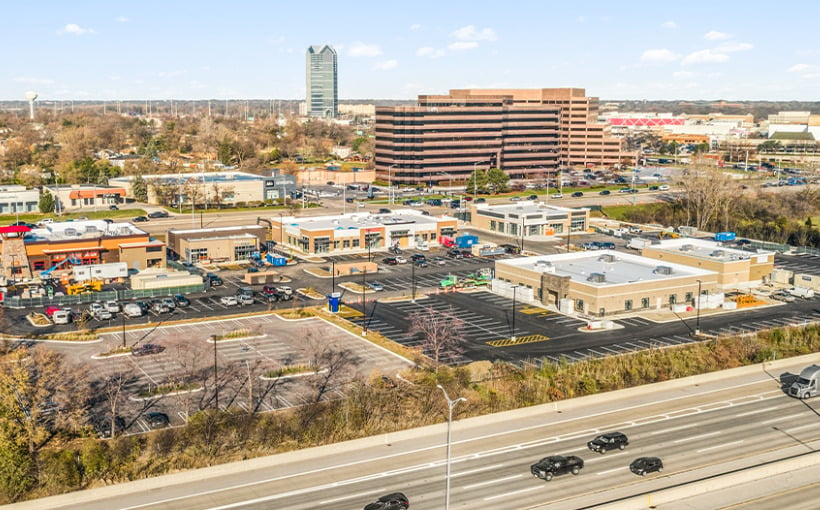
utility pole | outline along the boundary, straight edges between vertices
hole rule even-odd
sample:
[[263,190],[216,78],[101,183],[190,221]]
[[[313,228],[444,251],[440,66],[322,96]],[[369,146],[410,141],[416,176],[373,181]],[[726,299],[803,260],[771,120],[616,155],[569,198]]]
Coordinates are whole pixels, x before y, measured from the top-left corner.
[[363,321],[363,328],[362,335],[365,336],[367,335],[367,318],[366,297],[366,293],[367,289],[366,280],[367,269],[366,267],[362,273],[362,289]]

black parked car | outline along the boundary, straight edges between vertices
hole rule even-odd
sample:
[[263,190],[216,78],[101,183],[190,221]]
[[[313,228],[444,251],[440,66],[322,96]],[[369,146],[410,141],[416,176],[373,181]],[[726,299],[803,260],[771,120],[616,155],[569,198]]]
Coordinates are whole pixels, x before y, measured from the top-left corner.
[[556,456],[545,457],[531,466],[531,473],[535,476],[549,482],[555,476],[570,473],[577,476],[584,465],[584,461],[580,458],[576,456]]
[[112,204],[111,206],[110,204],[109,210],[119,210],[119,209],[117,205]]
[[640,457],[632,462],[629,467],[634,474],[643,476],[652,472],[662,472],[663,468],[663,464],[660,458],[654,457]]
[[383,263],[387,264],[388,265],[398,265],[398,260],[394,257],[387,257],[383,259]]
[[583,197],[583,192],[577,191],[573,193],[572,194],[571,196],[575,198]]
[[169,426],[170,422],[167,414],[159,412],[150,412],[145,415],[149,427],[153,429],[164,428]]
[[592,451],[600,453],[605,453],[610,450],[617,449],[623,450],[629,444],[627,436],[625,434],[618,432],[613,432],[600,435],[587,443],[588,448]]
[[447,253],[448,256],[453,258],[460,259],[465,257],[461,251],[461,250],[455,248],[451,248]]
[[420,261],[424,261],[426,260],[426,256],[423,254],[412,254],[411,256],[411,260],[414,262]]
[[409,500],[403,493],[397,492],[380,497],[376,502],[367,504],[364,508],[364,510],[405,510],[409,508]]

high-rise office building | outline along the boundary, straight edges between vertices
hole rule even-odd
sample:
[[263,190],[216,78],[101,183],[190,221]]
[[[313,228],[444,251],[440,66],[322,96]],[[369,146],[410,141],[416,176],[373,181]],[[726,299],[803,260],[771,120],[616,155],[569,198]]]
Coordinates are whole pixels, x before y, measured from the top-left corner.
[[635,157],[622,149],[622,141],[610,135],[608,125],[597,121],[598,99],[586,96],[584,89],[469,89],[452,91],[447,96],[419,96],[417,107],[377,107],[375,159],[377,178],[402,183],[423,183],[445,185],[449,182],[465,182],[477,169],[500,168],[513,179],[538,180],[551,177],[561,168],[575,166],[606,166],[618,164]]
[[313,45],[308,48],[306,55],[306,90],[307,114],[312,117],[335,118],[338,113],[337,57],[336,51],[329,45]]

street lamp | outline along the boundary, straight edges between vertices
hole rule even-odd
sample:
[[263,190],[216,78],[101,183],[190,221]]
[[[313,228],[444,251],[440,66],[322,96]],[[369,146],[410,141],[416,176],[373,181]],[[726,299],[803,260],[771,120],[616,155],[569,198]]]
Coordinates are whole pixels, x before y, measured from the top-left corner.
[[511,341],[514,342],[516,341],[515,330],[515,323],[516,301],[516,292],[519,285],[513,285],[512,288],[513,292],[512,309],[512,318],[511,320],[512,324]]
[[416,261],[410,261],[412,262],[411,269],[411,278],[412,286],[411,284],[412,291],[411,298],[411,302],[415,303],[416,290],[415,269],[416,265]]
[[392,181],[392,170],[395,164],[388,166],[388,204],[394,204],[394,195]]
[[474,196],[474,200],[477,196],[477,166],[478,162],[474,162],[473,166],[474,166],[473,174],[474,186]]
[[695,335],[700,335],[700,317],[701,301],[702,297],[701,290],[702,282],[699,278],[697,281],[698,285],[698,293],[696,306],[697,308],[696,324]]
[[445,497],[445,510],[449,510],[450,492],[450,471],[451,449],[451,429],[453,410],[456,405],[460,402],[467,402],[466,398],[460,397],[455,400],[451,400],[443,386],[439,384],[437,386],[443,393],[448,405],[449,410],[447,432],[447,442],[446,465],[446,476],[445,480],[446,484]]

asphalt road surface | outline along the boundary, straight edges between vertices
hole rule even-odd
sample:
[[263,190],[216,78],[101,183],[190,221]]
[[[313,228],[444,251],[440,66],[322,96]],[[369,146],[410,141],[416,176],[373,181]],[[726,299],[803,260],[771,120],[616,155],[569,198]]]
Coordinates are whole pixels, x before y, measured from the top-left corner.
[[[552,509],[583,508],[610,504],[627,497],[698,483],[731,471],[741,471],[815,450],[820,443],[815,400],[801,401],[786,396],[783,391],[803,366],[818,360],[814,357],[719,373],[462,421],[453,423],[451,502],[453,508],[506,510],[532,508]],[[319,508],[358,509],[384,493],[400,490],[409,496],[413,510],[439,510],[444,506],[446,425],[439,425],[303,451],[20,504],[11,508],[107,509],[284,509],[303,510]],[[579,455],[586,463],[578,477],[566,474],[547,482],[532,477],[528,467],[542,457],[557,454]],[[599,433],[616,430],[629,435],[630,443],[626,450],[598,454],[587,451],[586,442]],[[640,456],[660,456],[665,470],[642,477],[632,474],[626,466]],[[739,503],[760,496],[737,491],[721,496]],[[441,405],[434,411],[442,421],[447,406]],[[786,486],[775,488],[766,480],[769,492],[788,490]]]

